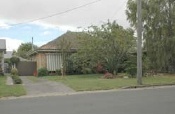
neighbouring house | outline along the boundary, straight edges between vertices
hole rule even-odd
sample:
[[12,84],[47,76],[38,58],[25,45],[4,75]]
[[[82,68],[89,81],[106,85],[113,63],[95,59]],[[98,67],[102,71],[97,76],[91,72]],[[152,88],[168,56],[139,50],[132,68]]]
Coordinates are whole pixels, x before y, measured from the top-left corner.
[[0,68],[0,75],[4,73],[4,55],[6,52],[6,40],[4,39],[0,39],[0,63],[1,61]]
[[37,69],[42,68],[47,68],[48,71],[52,72],[58,70],[56,69],[61,69],[63,62],[63,55],[66,56],[63,53],[63,51],[66,52],[67,57],[68,55],[69,57],[72,53],[76,53],[77,50],[79,46],[78,38],[85,34],[81,32],[71,32],[69,31],[64,34],[51,41],[37,49],[37,50],[29,52],[28,54],[30,57],[32,61],[36,61],[37,63]]
[[5,55],[4,53],[4,58],[6,59],[10,59],[13,55],[13,51],[6,51]]
[[4,72],[6,73],[10,73],[10,68],[11,70],[10,66],[11,67],[9,63],[6,62],[7,59],[11,60],[10,59],[13,55],[13,51],[6,51],[6,53],[4,55],[5,62],[4,65]]

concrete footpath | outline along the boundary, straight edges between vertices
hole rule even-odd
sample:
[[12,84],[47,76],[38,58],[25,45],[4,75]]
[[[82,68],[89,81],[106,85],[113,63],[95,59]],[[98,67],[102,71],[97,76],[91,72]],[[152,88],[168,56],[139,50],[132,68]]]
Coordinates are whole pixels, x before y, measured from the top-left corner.
[[38,77],[37,82],[31,80],[26,76],[20,76],[21,80],[22,79],[24,87],[25,87],[27,92],[27,96],[37,96],[49,94],[66,94],[73,93],[76,92],[72,89],[59,82],[55,82],[39,78]]
[[13,85],[13,81],[11,77],[12,76],[7,76],[6,85]]

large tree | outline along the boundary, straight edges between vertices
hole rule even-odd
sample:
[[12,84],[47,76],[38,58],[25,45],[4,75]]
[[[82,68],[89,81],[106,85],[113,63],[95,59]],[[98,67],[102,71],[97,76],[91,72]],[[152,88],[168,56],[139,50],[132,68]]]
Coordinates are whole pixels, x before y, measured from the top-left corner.
[[[17,55],[23,58],[28,59],[27,52],[32,51],[32,47],[32,43],[22,43],[18,48],[16,54]],[[33,48],[36,49],[37,49],[37,46],[35,45],[33,45]]]
[[135,40],[133,36],[133,31],[130,29],[125,29],[121,26],[119,26],[115,21],[113,22],[108,22],[100,26],[101,27],[95,26],[91,26],[86,33],[87,34],[85,38],[80,38],[80,41],[81,45],[79,50],[78,51],[78,52],[74,58],[79,58],[79,61],[77,62],[81,63],[82,67],[86,68],[87,67],[91,67],[91,68],[97,65],[98,64],[103,64],[109,72],[116,74],[118,71],[119,66],[120,66],[128,52],[132,50],[135,43]]
[[[143,31],[144,43],[144,47],[147,52],[149,59],[152,63],[151,68],[155,70],[163,70],[167,72],[168,71],[172,72],[175,71],[175,58],[174,60],[175,54],[175,47],[174,49],[175,41],[175,32],[174,34],[175,28],[175,1],[173,0],[142,0],[142,5],[143,25]],[[129,21],[132,27],[136,28],[137,20],[136,21],[137,14],[136,16],[137,7],[136,0],[128,0],[126,13]]]

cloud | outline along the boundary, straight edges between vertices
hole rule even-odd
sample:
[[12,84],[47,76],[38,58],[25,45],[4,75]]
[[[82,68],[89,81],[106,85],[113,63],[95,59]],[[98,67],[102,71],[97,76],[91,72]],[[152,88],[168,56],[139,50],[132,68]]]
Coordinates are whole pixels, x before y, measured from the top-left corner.
[[44,31],[42,35],[45,35],[46,36],[51,34],[51,32],[49,31],[45,31],[45,33]]
[[0,37],[0,39],[5,39],[6,41],[6,47],[7,51],[17,50],[20,44],[24,42],[23,41],[12,38],[4,37]]
[[69,30],[70,31],[81,31],[82,29],[78,27],[71,26],[65,25],[61,25],[60,27],[59,25],[59,30],[65,32]]
[[[82,29],[83,28],[74,26],[66,25],[57,25],[45,23],[43,22],[44,23],[37,21],[32,23],[32,24],[38,25],[42,27],[44,27],[42,28],[46,30],[51,29],[58,30],[63,32],[67,32],[68,30],[71,31],[82,31]],[[46,35],[50,32],[46,31],[42,34]]]
[[33,22],[32,23],[32,24],[42,26],[40,27],[44,27],[42,28],[47,30],[48,29],[58,29],[58,25],[55,25],[48,23],[37,21]]
[[5,21],[0,20],[0,28],[3,29],[8,29],[12,26],[10,26],[4,22]]
[[33,45],[37,45],[39,47],[49,42],[45,41],[37,41],[33,43],[35,44]]
[[[39,24],[42,25],[47,28],[48,27],[52,27],[57,29],[60,26],[71,26],[69,27],[62,27],[68,29],[76,28],[80,26],[82,27],[86,27],[92,25],[99,25],[101,21],[105,21],[105,23],[108,19],[113,20],[118,20],[119,24],[124,25],[122,26],[128,27],[129,25],[126,21],[126,17],[125,13],[126,5],[127,0],[101,0],[101,1],[85,7],[71,11],[72,12],[67,12],[63,14],[35,22],[35,24]],[[16,23],[29,21],[33,19],[37,19],[38,18],[47,16],[68,10],[82,5],[96,0],[43,0],[24,0],[15,0],[15,3],[10,0],[0,0],[0,10],[1,18],[7,20],[11,20]]]

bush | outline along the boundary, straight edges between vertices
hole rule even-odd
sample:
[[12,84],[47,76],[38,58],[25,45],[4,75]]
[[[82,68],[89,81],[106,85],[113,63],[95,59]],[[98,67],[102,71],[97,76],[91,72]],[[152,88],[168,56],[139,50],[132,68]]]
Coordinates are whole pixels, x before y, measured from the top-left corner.
[[103,78],[108,79],[112,79],[116,78],[112,73],[106,72],[104,76],[103,77]]
[[11,74],[14,76],[18,75],[18,70],[16,68],[12,68],[11,70]]
[[85,74],[92,74],[92,70],[89,68],[84,68],[83,70],[82,68],[82,73]]
[[134,66],[130,67],[129,66],[126,70],[126,73],[130,75],[128,76],[131,78],[136,78],[137,68]]
[[4,76],[4,74],[1,67],[0,68],[0,76]]
[[63,75],[61,73],[61,69],[57,69],[56,72],[57,75]]
[[129,78],[136,78],[137,68],[137,56],[134,54],[132,54],[128,56],[127,61],[125,61],[125,66],[126,64],[125,68],[126,66],[125,70],[128,75]]
[[22,84],[22,81],[18,75],[18,70],[16,68],[12,68],[11,71],[13,82],[15,84]]
[[103,65],[101,64],[97,64],[97,65],[94,70],[95,70],[96,73],[105,73],[106,70],[105,69]]
[[0,76],[4,76],[4,73],[0,72]]
[[22,81],[19,76],[15,75],[12,76],[13,82],[15,84],[22,84]]
[[49,74],[47,69],[45,68],[41,68],[39,69],[38,70],[38,76],[47,76]]

